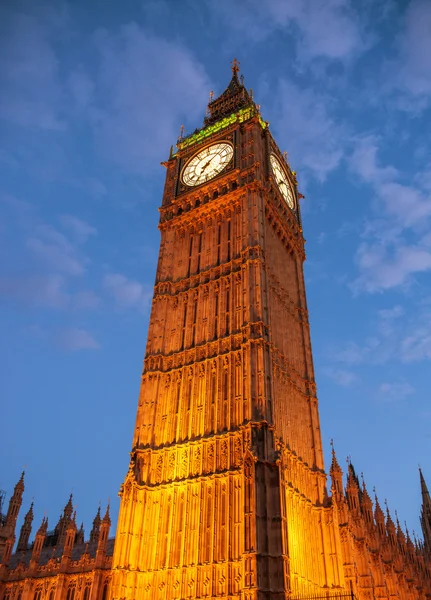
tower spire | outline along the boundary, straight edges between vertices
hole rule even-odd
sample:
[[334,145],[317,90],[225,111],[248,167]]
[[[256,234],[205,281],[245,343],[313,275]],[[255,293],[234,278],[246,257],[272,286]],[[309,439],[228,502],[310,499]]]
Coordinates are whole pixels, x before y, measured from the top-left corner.
[[226,89],[221,95],[214,99],[210,98],[204,123],[205,125],[209,125],[241,109],[248,107],[256,107],[252,97],[246,89],[243,83],[243,78],[239,79],[238,74],[241,66],[235,57],[231,65],[232,77]]

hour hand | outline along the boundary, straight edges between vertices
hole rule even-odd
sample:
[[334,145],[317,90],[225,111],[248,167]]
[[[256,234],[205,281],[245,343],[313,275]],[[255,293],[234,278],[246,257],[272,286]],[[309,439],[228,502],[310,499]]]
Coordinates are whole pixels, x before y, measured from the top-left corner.
[[202,167],[201,172],[201,173],[206,169],[211,162],[211,160],[210,160]]

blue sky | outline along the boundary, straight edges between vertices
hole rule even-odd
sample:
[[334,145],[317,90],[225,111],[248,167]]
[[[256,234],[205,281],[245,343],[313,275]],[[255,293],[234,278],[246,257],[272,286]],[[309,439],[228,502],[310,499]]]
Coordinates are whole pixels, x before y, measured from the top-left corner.
[[118,509],[117,493],[127,469],[159,242],[157,226],[164,174],[162,166],[184,123],[187,133],[202,125],[210,89],[221,94],[230,79],[230,62],[235,55],[281,150],[287,150],[305,199],[302,206],[308,258],[305,269],[323,437],[329,469],[330,441],[333,437],[341,464],[348,454],[369,485],[417,532],[420,501],[418,462],[431,485],[431,411],[429,394],[431,345],[431,4],[427,1],[272,0],[188,0],[64,2],[5,0],[0,9],[0,251],[4,259],[0,265],[2,430],[0,449],[3,460],[0,487],[10,492],[24,464],[27,470],[24,510],[34,496],[36,524],[46,512],[53,527],[71,491],[87,534],[99,502],[111,499],[114,515]]

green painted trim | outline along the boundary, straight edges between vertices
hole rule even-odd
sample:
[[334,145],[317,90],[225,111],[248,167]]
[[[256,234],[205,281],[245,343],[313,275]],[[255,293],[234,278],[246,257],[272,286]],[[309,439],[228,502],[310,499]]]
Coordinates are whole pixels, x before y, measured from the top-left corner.
[[[214,124],[202,129],[196,133],[190,135],[177,143],[177,148],[180,150],[191,146],[224,129],[235,122],[243,123],[258,113],[255,107],[247,107],[222,119]],[[259,114],[259,122],[263,129],[267,129],[268,123],[262,120]]]

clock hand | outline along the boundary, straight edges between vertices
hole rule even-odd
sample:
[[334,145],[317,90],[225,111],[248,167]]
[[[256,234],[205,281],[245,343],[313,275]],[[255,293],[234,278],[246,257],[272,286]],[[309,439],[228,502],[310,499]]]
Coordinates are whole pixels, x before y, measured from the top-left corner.
[[211,160],[210,160],[202,167],[201,172],[201,173],[206,169],[211,162]]

